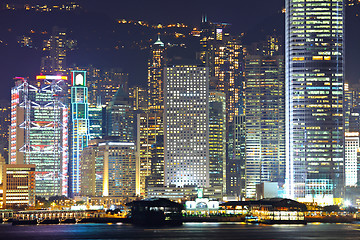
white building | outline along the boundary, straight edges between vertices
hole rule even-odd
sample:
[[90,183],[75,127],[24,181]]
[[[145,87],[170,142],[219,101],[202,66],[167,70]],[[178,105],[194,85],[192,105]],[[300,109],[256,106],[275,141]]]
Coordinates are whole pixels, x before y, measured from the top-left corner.
[[345,186],[356,186],[357,182],[357,156],[359,149],[359,132],[346,132],[345,135]]
[[208,139],[209,117],[209,108],[208,104],[209,92],[209,88],[208,84],[209,78],[208,68],[194,65],[174,65],[165,68],[165,89],[164,94],[165,98],[164,113],[164,147],[165,169],[165,186],[173,185],[179,187],[190,185],[200,187],[209,187],[209,143]]

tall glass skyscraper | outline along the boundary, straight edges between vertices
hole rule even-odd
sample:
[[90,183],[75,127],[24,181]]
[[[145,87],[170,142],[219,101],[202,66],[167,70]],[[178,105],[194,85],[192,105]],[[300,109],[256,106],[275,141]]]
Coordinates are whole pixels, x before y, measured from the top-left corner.
[[80,158],[83,148],[87,147],[90,135],[89,131],[88,90],[86,86],[86,71],[72,71],[71,103],[71,119],[72,123],[71,140],[71,179],[70,186],[71,194],[80,194],[80,183],[81,179],[80,170]]
[[68,108],[66,104],[66,76],[41,75],[36,77],[36,82],[40,85],[30,84],[28,80],[21,78],[17,78],[16,86],[11,89],[11,120],[10,143],[10,164],[36,164],[35,177],[36,182],[35,191],[36,196],[46,197],[68,195]]
[[306,201],[315,201],[332,205],[336,199],[343,197],[344,175],[344,127],[343,104],[344,64],[344,0],[286,0],[286,95],[287,101],[286,114],[287,156],[286,179],[288,197]]
[[246,198],[254,198],[256,195],[256,185],[266,181],[269,182],[277,182],[280,188],[284,185],[285,171],[285,107],[284,86],[285,82],[284,77],[284,56],[270,56],[248,55],[245,59],[245,103],[246,159]]

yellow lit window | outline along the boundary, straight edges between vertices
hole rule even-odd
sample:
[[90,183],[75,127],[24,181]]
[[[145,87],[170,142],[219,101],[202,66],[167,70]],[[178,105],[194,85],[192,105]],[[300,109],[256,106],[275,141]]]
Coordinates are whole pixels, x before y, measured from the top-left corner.
[[312,60],[323,60],[323,56],[314,56],[313,55]]
[[294,56],[293,61],[304,61],[305,60],[304,57],[295,57]]

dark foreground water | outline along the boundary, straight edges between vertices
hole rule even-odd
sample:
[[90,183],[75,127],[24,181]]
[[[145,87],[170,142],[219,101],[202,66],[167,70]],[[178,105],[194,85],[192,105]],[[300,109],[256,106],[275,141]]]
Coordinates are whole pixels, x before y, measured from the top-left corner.
[[120,225],[114,224],[84,224],[62,225],[15,226],[8,224],[0,224],[0,240],[25,239],[49,240],[58,239],[154,239],[205,240],[217,239],[221,240],[232,239],[255,239],[259,240],[286,239],[302,239],[345,240],[349,239],[353,240],[360,239],[360,224],[321,224],[295,225],[252,225],[236,223],[186,223],[181,227],[144,228],[136,227],[124,224]]

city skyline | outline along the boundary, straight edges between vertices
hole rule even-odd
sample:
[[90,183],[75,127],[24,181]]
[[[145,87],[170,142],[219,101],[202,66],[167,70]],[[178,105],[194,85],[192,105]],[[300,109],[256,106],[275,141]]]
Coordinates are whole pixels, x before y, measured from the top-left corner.
[[[37,24],[30,32],[19,35],[19,25],[7,31],[17,37],[13,43],[8,37],[2,47],[14,44],[20,49],[42,55],[33,60],[41,71],[40,75],[14,79],[17,83],[11,87],[11,105],[3,107],[4,120],[1,124],[1,135],[4,140],[2,153],[6,163],[16,164],[36,164],[35,173],[36,195],[46,197],[52,196],[81,197],[83,192],[101,197],[125,193],[126,197],[165,197],[175,200],[191,198],[197,194],[213,199],[259,200],[263,198],[284,197],[308,203],[315,202],[321,205],[344,203],[352,187],[358,189],[360,157],[359,139],[360,133],[360,96],[356,84],[346,84],[347,43],[345,39],[345,7],[353,10],[360,6],[357,2],[338,0],[286,0],[286,7],[277,13],[285,19],[281,31],[276,30],[278,22],[269,22],[274,28],[270,30],[256,29],[263,33],[251,40],[251,32],[239,32],[232,22],[214,21],[202,13],[198,26],[190,21],[173,23],[156,23],[152,20],[134,20],[126,18],[110,18],[111,10],[106,18],[89,19],[92,13],[88,4],[69,2],[59,5],[13,3],[3,4],[0,13],[25,13],[29,16],[39,16],[38,22],[46,15],[52,16],[54,21],[47,25]],[[93,57],[107,52],[122,58],[121,62],[108,63],[105,56],[94,61]],[[121,65],[125,62],[138,70],[136,74],[142,75],[140,83]],[[120,54],[128,50],[146,55],[146,62],[137,55]],[[102,3],[98,13],[116,5]],[[81,19],[87,23],[68,25],[72,21]],[[126,30],[123,39],[117,36]],[[124,10],[133,6],[125,3]],[[128,182],[121,175],[126,174],[129,178]],[[30,66],[21,66],[20,72]],[[9,124],[10,136],[6,139]],[[6,114],[11,114],[11,119],[7,120]],[[86,64],[80,58],[88,58]]]

